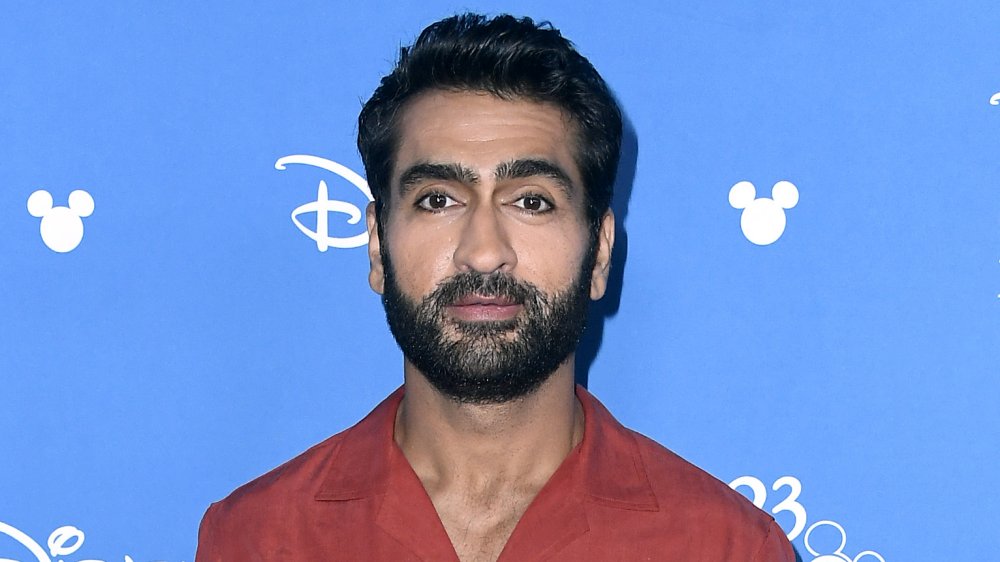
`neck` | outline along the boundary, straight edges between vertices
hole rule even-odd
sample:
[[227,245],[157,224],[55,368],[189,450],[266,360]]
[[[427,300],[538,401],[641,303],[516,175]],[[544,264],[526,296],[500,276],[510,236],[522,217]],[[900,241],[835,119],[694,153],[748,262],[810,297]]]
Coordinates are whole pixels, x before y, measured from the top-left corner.
[[503,404],[465,404],[445,396],[427,382],[426,378],[408,361],[404,364],[405,393],[397,415],[394,436],[404,455],[427,488],[460,488],[472,491],[513,485],[518,487],[541,488],[583,436],[583,413],[575,395],[574,363],[571,355],[536,391],[527,396]]

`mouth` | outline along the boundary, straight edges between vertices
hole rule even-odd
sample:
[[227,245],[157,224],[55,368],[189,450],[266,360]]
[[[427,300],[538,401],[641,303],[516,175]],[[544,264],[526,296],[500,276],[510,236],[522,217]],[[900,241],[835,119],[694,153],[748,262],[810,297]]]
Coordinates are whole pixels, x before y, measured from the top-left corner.
[[447,313],[456,320],[468,322],[495,322],[513,319],[523,308],[523,304],[513,299],[501,296],[487,297],[473,294],[462,297],[446,308]]

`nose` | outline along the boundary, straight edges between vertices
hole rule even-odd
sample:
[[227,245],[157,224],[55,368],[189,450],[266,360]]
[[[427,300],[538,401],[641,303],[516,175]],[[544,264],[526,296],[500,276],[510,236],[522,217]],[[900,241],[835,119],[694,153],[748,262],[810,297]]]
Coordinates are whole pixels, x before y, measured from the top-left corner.
[[488,202],[476,206],[472,212],[467,215],[467,220],[460,233],[460,238],[454,254],[455,265],[461,271],[471,271],[488,274],[498,271],[510,272],[517,263],[517,256],[498,210]]

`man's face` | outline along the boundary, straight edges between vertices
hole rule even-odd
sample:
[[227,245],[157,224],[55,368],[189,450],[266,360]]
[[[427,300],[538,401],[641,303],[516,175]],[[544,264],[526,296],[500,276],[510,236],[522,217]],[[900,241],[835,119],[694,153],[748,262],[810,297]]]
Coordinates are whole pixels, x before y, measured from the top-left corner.
[[561,111],[552,105],[520,100],[502,100],[488,94],[431,91],[408,103],[399,122],[399,142],[384,219],[384,240],[379,238],[372,206],[368,209],[372,288],[382,294],[390,327],[406,357],[439,391],[461,402],[501,403],[532,392],[572,354],[582,332],[589,298],[599,298],[604,292],[613,234],[613,219],[608,214],[592,249],[585,212],[585,193],[574,157],[574,128]]

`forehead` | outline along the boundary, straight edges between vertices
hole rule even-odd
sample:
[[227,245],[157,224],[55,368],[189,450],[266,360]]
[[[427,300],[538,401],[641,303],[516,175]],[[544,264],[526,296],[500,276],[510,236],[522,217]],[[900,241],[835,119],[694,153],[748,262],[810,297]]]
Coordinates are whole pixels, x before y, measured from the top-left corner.
[[575,127],[566,113],[553,104],[520,99],[505,100],[487,93],[432,90],[420,95],[406,105],[399,121],[399,138],[393,173],[394,182],[402,170],[415,163],[424,162],[458,163],[480,170],[491,170],[500,163],[521,158],[545,159],[558,164],[567,172],[575,185],[580,186],[580,177],[575,158],[576,142]]

